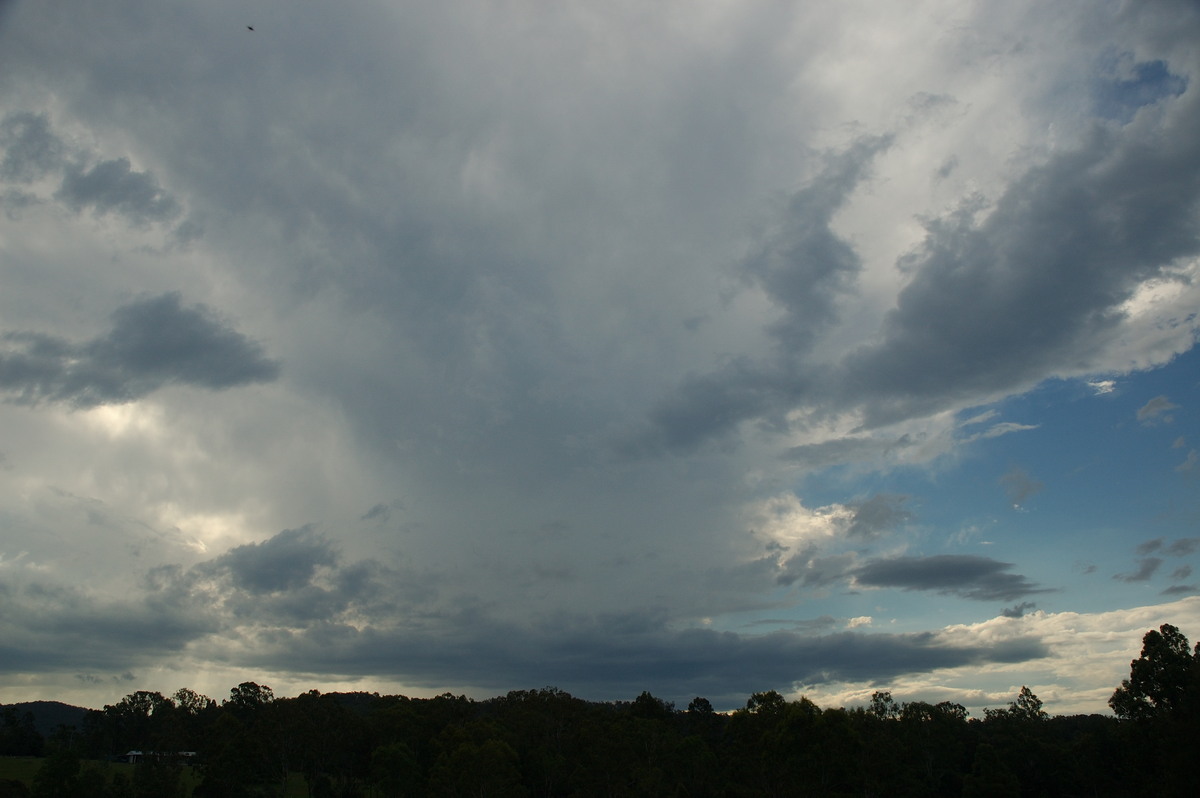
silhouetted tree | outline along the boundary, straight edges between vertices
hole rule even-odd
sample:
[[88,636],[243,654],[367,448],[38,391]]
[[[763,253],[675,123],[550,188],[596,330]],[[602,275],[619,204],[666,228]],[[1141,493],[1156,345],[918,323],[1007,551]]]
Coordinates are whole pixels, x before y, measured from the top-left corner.
[[982,743],[977,747],[971,771],[965,779],[963,793],[964,798],[1016,798],[1021,795],[1020,782],[990,743]]
[[881,720],[892,720],[899,717],[901,709],[894,700],[890,691],[876,691],[872,694],[870,703],[867,711],[875,717]]
[[33,714],[29,712],[19,713],[15,707],[4,707],[0,720],[0,756],[42,756],[45,741],[35,727]]
[[1146,632],[1140,657],[1130,662],[1130,678],[1122,681],[1109,700],[1109,705],[1118,717],[1129,719],[1149,718],[1180,714],[1195,714],[1200,703],[1200,642],[1192,652],[1186,637],[1176,627],[1165,623],[1159,629]]

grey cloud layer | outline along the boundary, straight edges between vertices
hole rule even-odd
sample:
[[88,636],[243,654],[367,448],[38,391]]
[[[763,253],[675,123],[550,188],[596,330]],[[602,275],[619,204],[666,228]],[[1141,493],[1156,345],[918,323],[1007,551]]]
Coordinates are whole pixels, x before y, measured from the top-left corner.
[[[595,698],[668,687],[713,695],[840,678],[885,679],[904,672],[1034,657],[1046,650],[1030,639],[1004,648],[947,646],[937,635],[831,634],[833,618],[883,616],[867,603],[913,606],[991,600],[1017,618],[1045,588],[1029,579],[1018,542],[995,535],[997,557],[885,557],[948,532],[912,522],[933,489],[883,472],[1030,427],[982,417],[939,432],[924,415],[990,399],[1059,373],[1083,373],[1122,328],[1121,303],[1178,257],[1197,252],[1196,84],[1111,5],[1008,9],[1005,3],[974,3],[953,29],[924,11],[885,33],[910,51],[912,72],[860,50],[857,36],[891,11],[855,18],[872,4],[607,4],[486,8],[436,2],[369,4],[327,14],[318,4],[264,2],[252,35],[237,3],[22,3],[0,41],[0,203],[13,223],[1,237],[0,411],[31,422],[24,440],[6,436],[8,483],[57,486],[151,531],[157,545],[132,561],[116,533],[80,515],[69,533],[89,536],[113,561],[106,582],[60,551],[71,546],[0,544],[0,574],[17,609],[0,638],[27,671],[138,669],[158,656],[315,675],[403,678],[411,684],[501,689],[555,683]],[[1107,46],[1058,38],[1090,24],[1140,56],[1100,70],[1096,131],[1039,150],[1049,124],[1090,110],[1052,108],[1021,70],[1040,70],[1084,98],[1098,79],[1085,61]],[[61,411],[136,400],[170,385],[218,391],[287,377],[265,392],[162,390],[148,424],[114,430]],[[25,516],[26,540],[62,525],[38,503],[0,490],[0,515]],[[850,466],[815,509],[805,479],[830,466]],[[794,498],[772,521],[767,545],[746,518],[766,501]],[[43,607],[40,624],[72,636],[70,650],[23,622],[23,608]],[[1040,483],[1014,470],[1003,484],[1019,502]],[[779,452],[781,435],[811,422],[812,442]],[[78,331],[140,289],[145,297],[121,306],[106,329]],[[133,597],[112,599],[128,568],[146,575]],[[769,616],[822,617],[761,636]],[[116,632],[129,651],[87,638],[88,624]],[[821,440],[826,425],[867,422],[844,437]],[[975,543],[966,530],[945,545],[952,552]],[[175,247],[186,225],[204,235]],[[1011,116],[1014,130],[980,129]],[[873,482],[849,485],[870,464]]]
[[62,166],[65,159],[66,148],[61,140],[52,132],[48,115],[25,112],[11,112],[0,121],[0,147],[4,147],[4,155],[0,163],[0,177],[6,181],[18,183],[29,183]]
[[28,332],[0,333],[0,388],[10,401],[22,404],[61,402],[82,408],[133,401],[171,383],[218,390],[276,379],[280,365],[266,356],[261,346],[225,324],[211,310],[201,305],[184,307],[178,294],[136,300],[114,311],[110,332],[79,345],[48,334]]

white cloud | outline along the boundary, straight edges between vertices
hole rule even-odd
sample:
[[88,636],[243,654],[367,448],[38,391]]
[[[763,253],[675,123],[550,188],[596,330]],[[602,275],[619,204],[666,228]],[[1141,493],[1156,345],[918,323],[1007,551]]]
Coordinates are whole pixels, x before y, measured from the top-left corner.
[[883,686],[835,685],[796,688],[822,705],[839,706],[865,705],[874,689],[889,689],[898,701],[924,700],[934,702],[945,700],[961,703],[979,718],[984,707],[1000,707],[1013,700],[1021,685],[1027,685],[1042,699],[1051,714],[1084,714],[1109,712],[1106,702],[1121,681],[1129,676],[1129,662],[1139,656],[1143,634],[1168,622],[1195,641],[1200,635],[1200,598],[1192,597],[1173,602],[1098,613],[1032,611],[1019,618],[1000,616],[978,623],[946,626],[937,633],[940,643],[963,645],[995,645],[1002,642],[1033,638],[1048,646],[1049,655],[1039,660],[1008,664],[992,662],[979,666],[964,666],[899,678]]
[[837,504],[814,508],[805,507],[796,494],[786,493],[753,503],[745,512],[747,526],[762,538],[790,549],[813,544],[821,545],[832,541],[845,532],[853,517],[852,508]]

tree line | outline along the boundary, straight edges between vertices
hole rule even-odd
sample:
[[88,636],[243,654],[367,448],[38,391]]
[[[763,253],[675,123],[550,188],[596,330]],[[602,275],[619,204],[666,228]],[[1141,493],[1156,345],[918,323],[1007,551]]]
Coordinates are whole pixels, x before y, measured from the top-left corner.
[[[58,798],[234,798],[284,795],[289,773],[300,773],[311,798],[394,796],[1160,796],[1197,794],[1192,763],[1200,740],[1200,643],[1193,649],[1176,627],[1165,625],[1144,635],[1141,654],[1109,701],[1114,715],[1048,716],[1036,694],[1024,686],[1009,705],[975,718],[959,703],[897,702],[887,691],[877,691],[865,708],[822,708],[806,698],[789,701],[775,691],[753,693],[742,708],[721,714],[702,696],[681,709],[645,691],[631,701],[592,703],[554,688],[516,691],[483,701],[448,694],[426,699],[362,693],[308,693],[280,699],[266,685],[242,682],[221,703],[186,688],[169,695],[140,690],[105,708],[86,712],[81,728],[62,727],[43,741],[29,718],[4,711],[0,754],[45,756],[29,790],[18,784],[0,785],[0,794]],[[100,765],[133,751],[142,751],[141,765],[121,773]]]

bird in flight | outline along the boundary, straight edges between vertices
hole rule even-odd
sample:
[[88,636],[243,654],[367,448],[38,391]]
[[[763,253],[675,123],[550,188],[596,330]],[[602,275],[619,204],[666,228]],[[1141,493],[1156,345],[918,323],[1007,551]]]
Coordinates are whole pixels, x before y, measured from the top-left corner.
[[249,31],[253,31],[255,30],[253,26],[249,26],[248,24],[247,28]]

